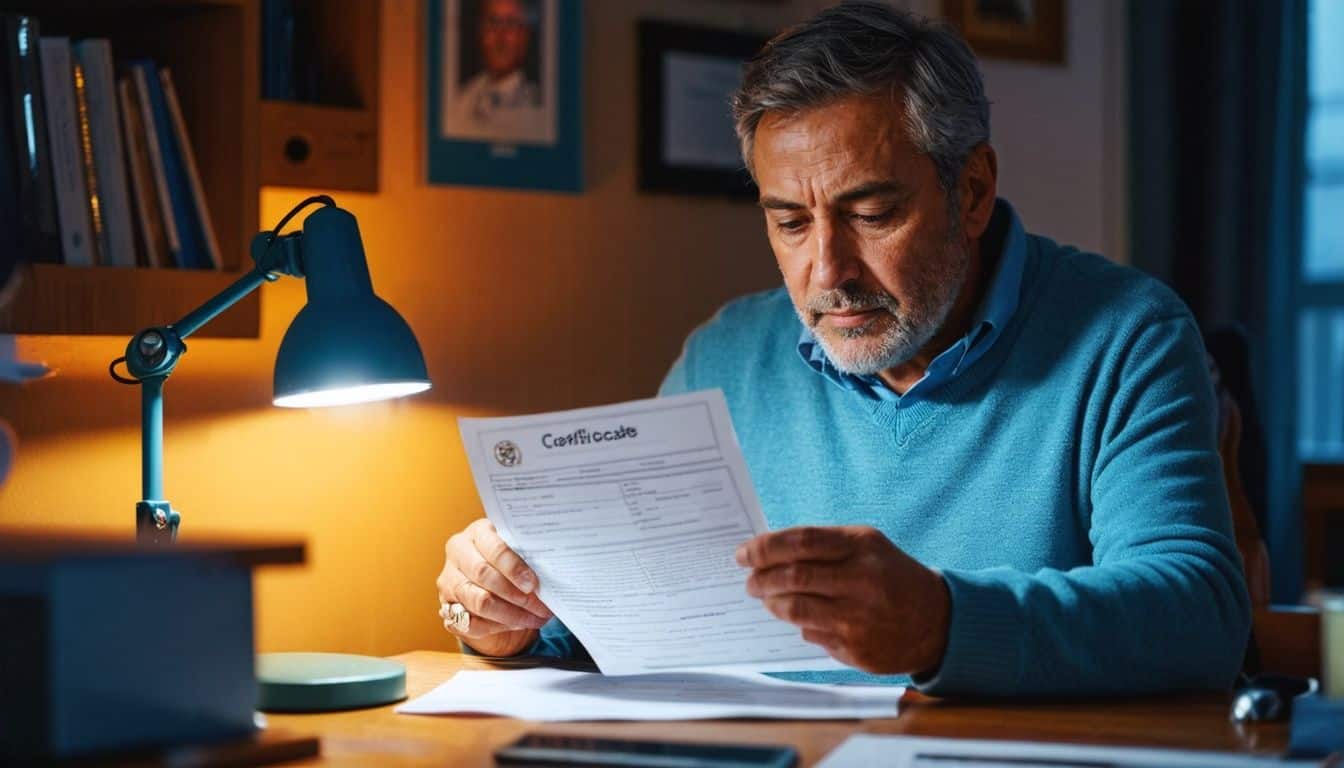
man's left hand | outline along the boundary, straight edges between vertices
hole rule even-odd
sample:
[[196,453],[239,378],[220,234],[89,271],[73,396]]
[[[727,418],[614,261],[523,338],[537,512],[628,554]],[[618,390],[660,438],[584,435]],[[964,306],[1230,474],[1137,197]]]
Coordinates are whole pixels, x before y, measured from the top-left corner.
[[744,543],[735,553],[738,564],[753,569],[746,586],[749,594],[762,600],[770,613],[801,628],[804,640],[819,645],[840,662],[871,673],[933,675],[939,667],[946,647],[950,617],[950,595],[941,574],[920,564],[874,528],[863,526],[799,527],[760,535]]

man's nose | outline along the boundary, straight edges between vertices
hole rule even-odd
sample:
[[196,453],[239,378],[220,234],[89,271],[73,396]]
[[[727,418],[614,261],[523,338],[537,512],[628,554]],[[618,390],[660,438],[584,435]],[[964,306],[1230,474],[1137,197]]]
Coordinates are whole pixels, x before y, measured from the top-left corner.
[[812,261],[811,277],[815,288],[826,290],[838,288],[857,279],[860,275],[860,264],[854,245],[844,233],[829,222],[818,222],[815,227],[814,251]]

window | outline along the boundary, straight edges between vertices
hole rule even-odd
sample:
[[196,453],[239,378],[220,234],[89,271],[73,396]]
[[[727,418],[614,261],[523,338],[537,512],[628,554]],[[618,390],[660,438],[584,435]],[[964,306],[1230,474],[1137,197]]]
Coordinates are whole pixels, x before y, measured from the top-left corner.
[[1299,406],[1298,443],[1302,460],[1344,462],[1344,44],[1344,3],[1337,0],[1309,0],[1307,11],[1308,98],[1306,119],[1303,255],[1298,294],[1301,300],[1298,311]]

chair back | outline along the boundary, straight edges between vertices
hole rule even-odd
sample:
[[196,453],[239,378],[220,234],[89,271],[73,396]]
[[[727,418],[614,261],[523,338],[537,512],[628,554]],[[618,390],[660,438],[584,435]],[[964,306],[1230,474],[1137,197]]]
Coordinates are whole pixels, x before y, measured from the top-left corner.
[[1235,327],[1216,331],[1206,337],[1210,368],[1218,401],[1218,449],[1231,510],[1236,545],[1242,560],[1253,611],[1253,630],[1242,671],[1249,675],[1264,673],[1313,677],[1321,675],[1320,613],[1312,608],[1271,606],[1271,574],[1268,553],[1261,531],[1263,500],[1258,508],[1244,482],[1248,474],[1254,473],[1256,487],[1263,496],[1264,444],[1250,387],[1248,344],[1244,333]]

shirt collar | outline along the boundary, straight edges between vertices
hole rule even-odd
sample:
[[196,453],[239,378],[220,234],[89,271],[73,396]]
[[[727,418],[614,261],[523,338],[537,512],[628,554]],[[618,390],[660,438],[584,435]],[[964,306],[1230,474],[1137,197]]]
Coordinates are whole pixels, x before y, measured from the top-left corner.
[[992,228],[1002,217],[1006,217],[1006,226],[1003,238],[1003,243],[993,277],[985,296],[977,311],[969,336],[973,345],[988,338],[975,339],[976,335],[982,333],[987,324],[996,337],[1017,311],[1026,258],[1026,235],[1020,220],[1012,206],[1005,200],[997,199],[991,222]]
[[[932,362],[925,379],[936,374],[946,378],[957,375],[982,356],[995,342],[1017,310],[1026,259],[1026,235],[1018,215],[1007,201],[997,198],[990,226],[991,233],[996,226],[1004,230],[1001,250],[990,284],[975,314],[970,330]],[[858,392],[876,400],[900,400],[877,376],[858,376],[840,371],[829,359],[810,329],[803,325],[796,348],[801,358],[818,373],[844,389]],[[943,359],[953,355],[957,356],[956,361]],[[1006,229],[1001,223],[1005,216],[1007,221]],[[914,391],[918,384],[906,393]]]

